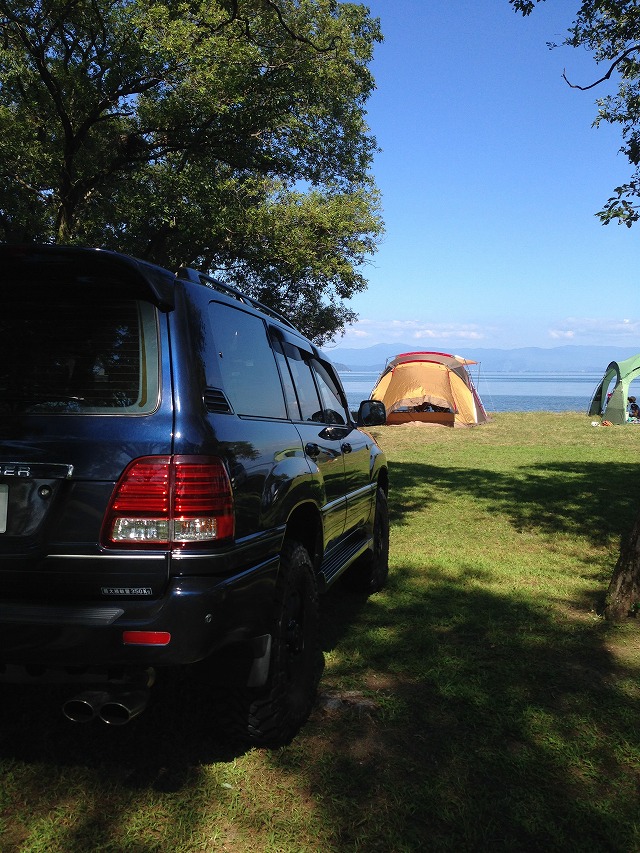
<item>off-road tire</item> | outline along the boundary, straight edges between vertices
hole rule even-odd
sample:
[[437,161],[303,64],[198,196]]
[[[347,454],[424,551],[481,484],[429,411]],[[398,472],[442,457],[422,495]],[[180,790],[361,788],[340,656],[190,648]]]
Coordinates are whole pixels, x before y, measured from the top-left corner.
[[236,732],[241,728],[243,740],[255,745],[275,747],[289,743],[306,721],[312,708],[322,667],[322,658],[319,639],[319,606],[317,585],[313,566],[306,548],[291,539],[283,547],[274,603],[271,657],[267,683],[259,688],[245,688],[240,691]]

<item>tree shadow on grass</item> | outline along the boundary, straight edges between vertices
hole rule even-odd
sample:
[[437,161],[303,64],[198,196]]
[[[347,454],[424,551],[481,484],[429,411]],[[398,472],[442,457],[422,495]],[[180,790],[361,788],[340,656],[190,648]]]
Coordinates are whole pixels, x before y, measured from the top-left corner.
[[[603,623],[560,619],[546,607],[495,594],[469,583],[475,568],[461,566],[461,583],[440,575],[427,565],[428,587],[417,594],[412,588],[413,570],[397,571],[388,596],[373,597],[365,614],[366,630],[345,637],[325,681],[325,687],[358,676],[367,696],[379,698],[376,712],[349,702],[317,709],[306,734],[305,764],[313,754],[319,782],[317,792],[328,788],[335,792],[326,814],[337,828],[337,849],[442,850],[567,850],[626,851],[639,848],[637,795],[640,781],[640,756],[638,666],[617,662],[607,650]],[[288,767],[286,751],[272,760]],[[335,601],[337,615],[343,605]]]
[[492,511],[505,515],[516,530],[537,528],[547,533],[568,533],[580,535],[597,544],[624,535],[630,530],[639,509],[637,489],[637,463],[579,463],[526,465],[509,474],[486,469],[466,468],[451,468],[411,463],[394,463],[390,466],[394,493],[399,498],[390,504],[391,518],[394,523],[403,523],[407,514],[421,509],[431,500],[437,500],[439,489],[472,498]]
[[[559,618],[547,606],[487,592],[475,566],[460,564],[459,580],[442,575],[428,562],[419,570],[401,567],[392,574],[388,590],[365,601],[334,587],[325,598],[323,647],[331,658],[320,691],[339,698],[331,707],[320,700],[306,726],[289,747],[261,754],[265,770],[289,806],[298,800],[309,804],[309,821],[323,828],[322,851],[578,850],[627,852],[639,848],[637,798],[640,775],[639,695],[637,666],[617,662],[607,650],[604,624]],[[160,792],[169,835],[156,847],[140,839],[126,850],[192,849],[187,842],[207,821],[207,809],[224,806],[224,789],[213,787],[205,767],[232,761],[240,755],[216,735],[215,709],[207,701],[207,690],[189,677],[176,675],[160,683],[151,708],[125,728],[110,729],[101,725],[75,726],[61,718],[58,692],[7,688],[0,718],[0,758],[6,772],[23,774],[20,801],[36,821],[75,807],[84,787],[97,805],[79,820],[62,820],[53,848],[77,851],[113,844],[114,831],[133,809],[149,807],[148,791]],[[253,823],[274,798],[246,787],[242,808],[229,808],[227,820],[238,825],[240,837],[250,837]],[[290,831],[285,807],[270,815],[270,838]],[[366,702],[340,701],[345,680]],[[280,845],[273,850],[315,849]],[[11,814],[5,803],[5,826]]]
[[[546,604],[488,593],[476,566],[460,564],[457,579],[441,575],[427,561],[418,574],[408,567],[394,570],[388,591],[368,599],[347,595],[339,584],[325,597],[323,647],[331,659],[320,690],[338,697],[331,706],[319,701],[308,724],[289,747],[262,755],[265,765],[283,788],[310,800],[324,831],[324,850],[470,850],[625,851],[640,849],[637,806],[640,778],[638,667],[615,660],[607,649],[604,624],[558,617]],[[217,722],[225,698],[191,673],[168,672],[154,688],[149,709],[127,727],[111,729],[96,722],[80,727],[63,719],[59,706],[68,689],[4,686],[0,720],[0,760],[5,772],[21,772],[21,800],[36,820],[74,806],[64,782],[91,798],[98,793],[107,797],[81,820],[59,830],[58,848],[78,852],[112,842],[114,829],[149,791],[164,793],[163,807],[175,834],[156,848],[141,840],[127,850],[176,849],[205,821],[212,794],[204,767],[232,762],[244,753],[226,740]],[[394,463],[391,515],[397,525],[443,490],[452,490],[506,516],[515,529],[577,534],[598,543],[628,531],[635,517],[635,465],[566,463],[526,466],[509,476],[487,470]],[[341,701],[346,681],[367,701]],[[229,821],[250,822],[250,803],[245,814],[229,811]],[[13,825],[10,807],[4,806],[5,827]],[[197,804],[185,817],[185,797]],[[214,793],[223,804],[224,791]],[[257,792],[256,810],[263,808]]]

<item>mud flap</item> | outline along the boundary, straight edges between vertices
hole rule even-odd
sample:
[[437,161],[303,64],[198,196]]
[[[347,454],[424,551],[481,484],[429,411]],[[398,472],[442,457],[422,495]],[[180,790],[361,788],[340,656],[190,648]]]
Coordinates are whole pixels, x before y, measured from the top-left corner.
[[254,638],[251,643],[251,650],[253,654],[253,660],[246,685],[248,687],[261,687],[266,683],[269,671],[271,657],[272,639],[271,634],[267,634]]

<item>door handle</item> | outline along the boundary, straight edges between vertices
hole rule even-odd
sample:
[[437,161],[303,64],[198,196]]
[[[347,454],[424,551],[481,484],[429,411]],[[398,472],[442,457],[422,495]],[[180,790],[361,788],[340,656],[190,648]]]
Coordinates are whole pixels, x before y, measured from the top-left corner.
[[306,455],[310,457],[315,459],[320,453],[320,449],[318,445],[314,443],[308,442],[305,446],[304,450]]

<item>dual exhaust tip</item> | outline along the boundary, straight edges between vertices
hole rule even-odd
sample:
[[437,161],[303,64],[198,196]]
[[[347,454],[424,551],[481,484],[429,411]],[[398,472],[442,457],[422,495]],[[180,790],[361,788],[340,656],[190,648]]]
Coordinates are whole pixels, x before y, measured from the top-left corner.
[[130,689],[132,690],[112,691],[102,690],[86,691],[67,700],[63,705],[63,714],[70,720],[74,722],[89,722],[98,718],[108,725],[121,726],[126,724],[143,712],[147,704],[149,696],[149,689]]

